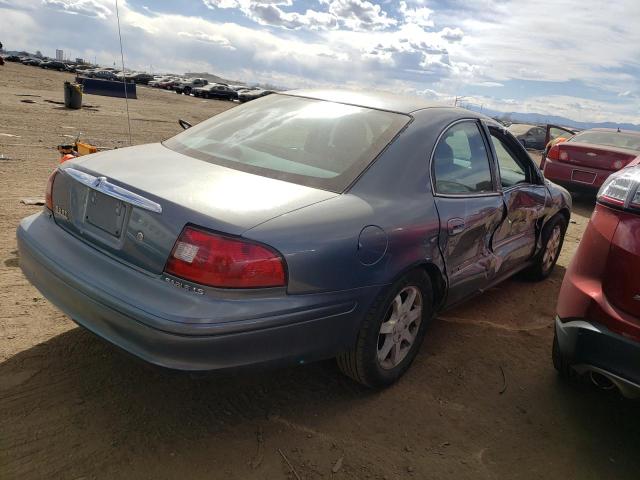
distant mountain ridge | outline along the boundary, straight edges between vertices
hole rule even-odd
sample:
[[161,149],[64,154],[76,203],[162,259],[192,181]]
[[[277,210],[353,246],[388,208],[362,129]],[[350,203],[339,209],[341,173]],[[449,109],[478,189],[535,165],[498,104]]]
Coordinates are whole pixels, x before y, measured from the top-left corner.
[[479,107],[474,105],[465,105],[465,108],[474,111],[480,112],[488,116],[503,119],[508,119],[513,122],[519,123],[536,124],[553,124],[581,129],[600,128],[607,128],[640,131],[640,125],[629,123],[603,122],[581,122],[572,120],[565,117],[550,115],[546,115],[535,113],[509,112],[502,112]]

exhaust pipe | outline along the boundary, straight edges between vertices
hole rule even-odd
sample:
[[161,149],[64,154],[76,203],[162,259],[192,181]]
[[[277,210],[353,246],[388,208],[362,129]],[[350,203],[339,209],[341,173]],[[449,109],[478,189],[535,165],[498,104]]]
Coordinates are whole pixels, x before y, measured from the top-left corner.
[[586,364],[577,364],[572,367],[578,374],[587,376],[596,387],[603,390],[611,390],[616,389],[625,397],[629,399],[640,399],[640,385],[618,376],[601,368]]
[[615,384],[611,379],[604,375],[598,372],[591,370],[589,373],[589,377],[591,381],[594,385],[600,389],[605,390],[612,390],[616,388]]

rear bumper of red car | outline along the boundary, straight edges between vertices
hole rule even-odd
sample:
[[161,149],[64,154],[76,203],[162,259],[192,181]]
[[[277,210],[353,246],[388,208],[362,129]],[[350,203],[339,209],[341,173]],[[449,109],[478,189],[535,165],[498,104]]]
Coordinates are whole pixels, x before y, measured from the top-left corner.
[[543,170],[545,178],[569,188],[578,188],[595,191],[599,189],[607,178],[613,173],[612,171],[580,166],[553,160],[546,157]]
[[580,374],[595,373],[605,377],[615,385],[626,398],[640,398],[640,343],[633,341],[607,329],[601,325],[584,320],[578,320],[564,321],[556,316],[555,331],[559,349],[561,354],[573,369]]

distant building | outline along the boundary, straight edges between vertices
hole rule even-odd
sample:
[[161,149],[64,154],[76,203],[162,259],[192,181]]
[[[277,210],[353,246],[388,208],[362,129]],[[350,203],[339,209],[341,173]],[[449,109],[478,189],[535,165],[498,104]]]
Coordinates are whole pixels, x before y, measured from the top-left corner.
[[84,64],[85,62],[83,58],[77,57],[75,60],[76,63],[79,64]]
[[59,49],[56,49],[56,60],[59,61],[63,61],[64,57],[64,53],[63,50]]

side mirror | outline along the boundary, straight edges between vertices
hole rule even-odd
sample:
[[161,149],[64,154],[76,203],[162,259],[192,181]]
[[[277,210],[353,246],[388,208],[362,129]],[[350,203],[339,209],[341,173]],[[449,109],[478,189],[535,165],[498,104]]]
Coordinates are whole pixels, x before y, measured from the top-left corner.
[[193,126],[192,125],[192,124],[182,119],[179,119],[178,122],[181,127],[185,130]]
[[526,142],[525,139],[521,138],[518,138],[518,141],[524,146],[526,146]]

